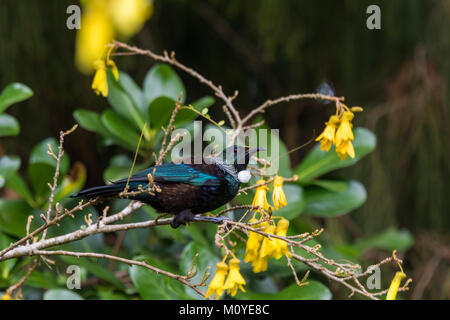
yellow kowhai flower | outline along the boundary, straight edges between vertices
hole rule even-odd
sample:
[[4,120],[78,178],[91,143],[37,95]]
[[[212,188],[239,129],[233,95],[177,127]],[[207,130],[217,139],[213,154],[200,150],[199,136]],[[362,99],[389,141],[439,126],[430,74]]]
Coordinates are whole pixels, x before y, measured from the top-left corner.
[[406,278],[406,274],[402,271],[400,271],[395,274],[394,278],[391,283],[386,297],[386,300],[396,300],[396,296],[402,280],[405,278]]
[[353,146],[350,140],[354,140],[354,136],[352,130],[352,126],[351,121],[354,117],[354,114],[350,111],[344,111],[341,120],[339,127],[336,132],[335,142],[336,146],[336,151],[341,160],[344,160],[348,154],[351,158],[355,158],[355,154]]
[[205,297],[207,298],[214,294],[216,295],[216,299],[218,300],[221,296],[222,295],[225,288],[224,287],[224,281],[227,274],[228,268],[227,264],[224,262],[220,262],[216,265],[217,267],[216,272],[208,287],[207,293],[206,293]]
[[153,13],[153,2],[148,0],[110,0],[109,3],[108,12],[114,25],[119,33],[126,37],[129,37],[138,32],[146,21],[150,18]]
[[349,155],[352,159],[353,158],[355,157],[355,153],[354,148],[351,142],[352,141],[346,140],[348,141],[342,141],[340,145],[336,147],[336,152],[340,159],[343,160]]
[[317,137],[315,141],[320,141],[321,145],[321,147],[320,145],[321,150],[325,150],[328,152],[335,141],[335,138],[336,128],[339,123],[339,119],[337,116],[333,115],[329,118],[329,121],[325,123],[327,125],[326,126],[323,132]]
[[[274,239],[275,243],[275,249],[273,255],[274,258],[278,260],[279,259],[284,255],[291,256],[291,251],[290,253],[287,246],[287,242],[280,239]],[[276,235],[285,237],[287,235],[287,231],[289,226],[289,222],[287,219],[283,218],[278,221],[275,234],[277,234]]]
[[[255,273],[266,271],[268,267],[268,259],[273,252],[274,248],[273,240],[270,240],[266,237],[260,235],[262,239],[259,251],[256,256],[252,261],[253,271]],[[268,221],[260,224],[264,228],[263,230],[264,232],[273,234],[275,230],[275,226],[268,225]]]
[[5,293],[0,299],[1,300],[11,300],[11,296],[7,293]]
[[268,257],[262,258],[258,256],[253,262],[252,264],[253,268],[253,272],[256,273],[262,272],[267,270],[268,266]]
[[274,206],[278,211],[281,207],[285,207],[287,204],[286,197],[283,190],[283,185],[284,179],[281,177],[277,175],[274,180],[273,183],[273,189],[274,187],[272,199],[273,201]]
[[240,260],[236,258],[234,258],[230,260],[229,265],[229,270],[230,270],[227,278],[225,282],[224,288],[227,290],[227,293],[234,297],[239,289],[244,292],[246,291],[243,287],[246,283],[245,279],[241,275],[239,270],[239,266]]
[[[263,185],[258,187],[257,186],[254,198],[251,206],[263,208],[260,210],[264,210],[268,211],[271,207],[267,201],[267,193],[268,189],[267,185]],[[259,179],[256,184],[262,184],[266,182],[262,179]]]
[[[265,236],[262,242],[260,250],[259,257],[263,258],[272,256],[273,253],[275,249],[275,243],[274,239],[270,239],[266,237]],[[263,231],[270,234],[274,234],[276,228],[274,225],[270,225]]]
[[[259,249],[263,239],[263,236],[255,232],[251,231],[250,232],[246,245],[246,249],[244,261],[247,262],[253,262],[258,256]],[[265,228],[264,224],[269,225],[267,224],[269,223],[265,222],[260,224],[254,225],[255,228],[263,227]],[[252,223],[257,222],[257,219],[249,219],[249,223]]]
[[109,53],[106,61],[99,59],[95,61],[94,66],[96,70],[92,84],[92,88],[97,95],[101,94],[105,97],[109,96],[108,95],[107,68],[111,68],[111,70],[115,79],[118,80],[119,76],[118,69],[116,65],[113,61],[109,59]]
[[78,30],[76,38],[76,47],[75,58],[76,64],[80,71],[86,74],[90,74],[93,70],[93,63],[102,56],[106,45],[114,39],[115,33],[114,28],[108,16],[105,12],[106,1],[97,2],[98,5],[87,7],[81,17],[81,26],[83,27]]

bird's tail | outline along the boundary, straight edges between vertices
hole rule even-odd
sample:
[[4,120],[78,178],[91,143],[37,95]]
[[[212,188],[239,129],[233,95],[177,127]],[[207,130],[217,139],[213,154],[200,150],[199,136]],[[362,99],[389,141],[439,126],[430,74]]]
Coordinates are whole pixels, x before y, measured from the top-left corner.
[[75,198],[79,197],[88,199],[98,197],[96,196],[107,197],[116,195],[124,190],[125,185],[123,184],[111,184],[109,185],[99,186],[86,189],[79,192],[70,196],[71,198]]

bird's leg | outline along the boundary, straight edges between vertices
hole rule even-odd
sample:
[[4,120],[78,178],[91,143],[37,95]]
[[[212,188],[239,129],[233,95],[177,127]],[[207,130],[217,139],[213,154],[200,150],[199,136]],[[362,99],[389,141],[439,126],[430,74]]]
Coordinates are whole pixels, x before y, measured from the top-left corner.
[[170,224],[172,227],[173,228],[177,228],[181,225],[186,225],[186,223],[187,223],[194,220],[195,215],[192,213],[190,209],[185,209],[187,210],[184,210],[175,215],[173,219]]
[[231,219],[225,216],[207,216],[196,215],[193,219],[194,221],[211,222],[217,224],[221,224],[226,220],[231,220]]

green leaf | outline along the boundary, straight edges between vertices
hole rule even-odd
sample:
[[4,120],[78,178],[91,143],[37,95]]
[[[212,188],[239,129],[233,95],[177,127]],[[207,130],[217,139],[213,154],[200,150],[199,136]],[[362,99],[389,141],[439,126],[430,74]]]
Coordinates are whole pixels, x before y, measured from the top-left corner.
[[26,202],[22,200],[18,200],[6,199],[0,198],[0,231],[16,236],[21,237],[25,236],[26,232],[25,228],[27,223],[28,216],[32,213],[32,210]]
[[84,300],[83,297],[82,297],[73,291],[65,289],[52,289],[47,291],[46,291],[43,297],[43,300]]
[[148,108],[148,111],[151,127],[160,130],[161,126],[166,125],[170,118],[176,102],[175,100],[162,96],[163,97],[158,97],[151,102]]
[[119,79],[118,81],[120,85],[126,93],[130,96],[133,101],[134,105],[138,107],[145,116],[147,112],[147,108],[148,104],[145,104],[144,99],[143,93],[142,91],[132,78],[126,73],[122,71],[119,71]]
[[111,134],[112,134],[118,139],[124,142],[127,147],[131,150],[135,150],[140,137],[138,133],[134,130],[132,125],[125,119],[116,113],[110,110],[107,110],[102,113],[101,120],[103,124]]
[[1,92],[0,97],[0,114],[2,113],[11,105],[27,99],[33,95],[33,91],[25,85],[20,83],[11,83]]
[[181,94],[181,103],[183,104],[186,98],[186,91],[183,84],[181,80],[174,70],[170,66],[166,64],[157,64],[151,68],[145,77],[143,85],[144,95],[147,106],[148,105],[153,102],[156,98],[161,97],[166,97],[175,101],[177,101],[180,94]]
[[78,124],[83,128],[89,131],[97,132],[104,135],[105,129],[101,121],[100,115],[97,113],[89,110],[83,109],[79,109],[75,111],[74,111],[73,115]]
[[312,185],[321,187],[330,191],[339,192],[341,192],[345,190],[348,186],[348,181],[336,180],[313,180],[307,185]]
[[36,206],[35,200],[34,200],[32,195],[27,185],[23,179],[22,178],[22,177],[17,174],[12,174],[7,177],[6,183],[6,187],[7,187],[13,190],[18,193],[21,197],[25,199],[30,206],[32,207]]
[[0,158],[0,175],[4,177],[6,177],[14,173],[20,168],[20,164],[21,162],[19,157],[15,156],[3,156],[1,157]]
[[[209,266],[210,267],[209,272],[213,275],[216,269],[216,264],[221,261],[217,256],[212,253],[207,247],[201,245],[197,242],[193,241],[186,246],[183,251],[181,256],[180,267],[183,274],[187,274],[191,269],[192,263],[196,254],[198,253],[195,266],[197,269],[197,273],[191,280],[192,283],[200,283]],[[190,297],[197,299],[202,298],[194,290],[188,287],[184,287],[186,292]],[[213,279],[211,276],[209,280]]]
[[116,276],[116,275],[105,266],[100,263],[99,259],[79,258],[74,257],[70,256],[61,256],[62,260],[69,264],[78,265],[84,268],[89,272],[95,276],[114,285],[116,287],[122,290],[124,289],[124,286],[120,280]]
[[[34,190],[37,202],[42,202],[45,198],[44,196],[49,193],[48,183],[52,183],[52,178],[55,174],[56,160],[48,154],[48,145],[50,145],[56,156],[58,152],[58,145],[54,138],[47,138],[36,146],[34,148],[30,156],[27,170],[29,179]],[[69,168],[69,159],[66,153],[61,159],[60,168],[60,174],[59,181],[60,181]]]
[[[103,173],[103,178],[106,183],[117,180],[125,178],[129,176],[132,165],[132,160],[125,155],[116,155],[110,160],[110,164],[107,169]],[[146,168],[148,166],[144,163],[140,164],[136,164],[133,171],[133,174],[138,172]]]
[[[181,109],[178,113],[174,122],[174,125],[179,126],[191,121],[198,117],[198,114],[193,111],[189,109]],[[199,99],[191,104],[194,109],[198,111],[200,111],[204,109],[209,107],[215,103],[215,99],[211,96],[206,96],[204,97]]]
[[347,187],[344,191],[338,192],[332,191],[318,187],[311,186],[305,188],[305,194],[307,203],[304,212],[308,215],[319,217],[332,217],[341,215],[349,212],[361,206],[365,201],[367,196],[366,191],[363,185],[356,181],[352,180],[347,183]]
[[[0,263],[0,278],[7,279],[9,278],[10,272],[16,263],[18,259],[10,259]],[[14,242],[13,239],[4,234],[0,232],[0,250],[7,248],[10,244]]]
[[400,230],[391,227],[387,230],[373,237],[372,237],[358,241],[354,246],[360,250],[370,249],[374,248],[383,250],[392,251],[395,249],[402,251],[405,251],[412,247],[414,241],[413,237],[409,231],[404,229]]
[[283,290],[276,294],[262,293],[256,293],[250,292],[244,296],[245,298],[253,300],[330,300],[332,296],[331,292],[326,286],[319,282],[314,280],[308,280],[309,284],[304,286],[299,287],[295,282]]
[[[48,154],[48,145],[50,145],[56,156],[58,153],[58,144],[55,139],[51,137],[44,140],[38,144],[34,147],[30,156],[29,161],[30,164],[35,163],[44,163],[55,168],[56,166],[56,161],[53,157]],[[60,168],[61,173],[65,174],[69,168],[69,160],[68,155],[64,154],[61,159]]]
[[[142,298],[150,300],[162,300],[185,299],[189,299],[189,296],[186,295],[184,291],[184,286],[178,281],[174,279],[150,270],[140,266],[133,265],[129,269],[130,276],[134,285]],[[173,272],[169,267],[160,261],[153,260],[148,257],[142,256],[134,259],[139,261],[146,260],[155,267]]]
[[304,195],[303,188],[297,185],[291,184],[285,184],[283,187],[287,202],[287,206],[280,208],[277,212],[277,210],[274,211],[274,215],[281,216],[289,220],[293,219],[302,213],[306,205],[306,200]]
[[9,115],[5,114],[0,114],[0,137],[7,136],[15,136],[19,134],[20,130],[20,128],[19,124],[15,118]]
[[114,77],[110,69],[107,73],[107,78],[109,90],[108,97],[107,96],[108,101],[116,112],[120,115],[134,124],[140,131],[143,127],[145,122],[145,117],[143,113],[133,102],[129,95],[123,90],[118,82]]
[[336,169],[347,167],[353,165],[366,155],[374,150],[376,143],[376,137],[370,130],[363,128],[355,128],[354,133],[355,139],[353,143],[355,151],[355,159],[348,157],[344,160],[340,160],[335,151],[334,147],[328,152],[320,150],[320,145],[317,144],[294,171],[298,176],[298,182],[303,183],[308,182],[317,177]]
[[73,167],[70,174],[65,176],[56,190],[54,198],[54,203],[58,202],[70,195],[75,193],[81,190],[81,189],[85,183],[87,174],[86,175],[86,170],[85,166],[81,163],[77,161]]
[[[48,230],[49,237],[53,237],[63,235],[77,230],[84,226],[84,227],[88,227],[84,217],[88,218],[89,213],[93,222],[97,221],[98,215],[96,209],[93,207],[89,207],[80,211],[72,218],[68,219],[64,219],[59,222],[59,226],[51,226]],[[85,252],[100,252],[104,249],[103,240],[103,234],[99,233],[82,239],[80,240],[61,245],[60,248],[65,250]],[[78,201],[73,199],[68,199],[64,206],[70,208],[74,206]]]

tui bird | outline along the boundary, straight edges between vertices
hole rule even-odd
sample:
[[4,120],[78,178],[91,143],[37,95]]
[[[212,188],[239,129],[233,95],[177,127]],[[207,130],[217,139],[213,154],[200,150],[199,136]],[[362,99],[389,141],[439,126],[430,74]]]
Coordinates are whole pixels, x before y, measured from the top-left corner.
[[128,182],[128,192],[138,191],[140,186],[144,190],[149,184],[148,174],[152,176],[154,186],[159,190],[153,194],[147,193],[141,193],[127,197],[128,199],[137,200],[150,205],[158,212],[171,214],[175,215],[170,225],[175,228],[195,219],[195,215],[211,211],[229,202],[237,195],[241,182],[247,183],[250,177],[247,168],[251,155],[264,148],[250,148],[239,146],[233,146],[226,149],[225,152],[232,152],[232,161],[228,163],[218,156],[205,158],[197,165],[192,157],[189,162],[173,163],[168,163],[146,169],[131,176],[129,180],[127,178],[116,181],[108,185],[99,186],[83,190],[71,197],[93,198],[98,197],[117,197],[125,188]]

